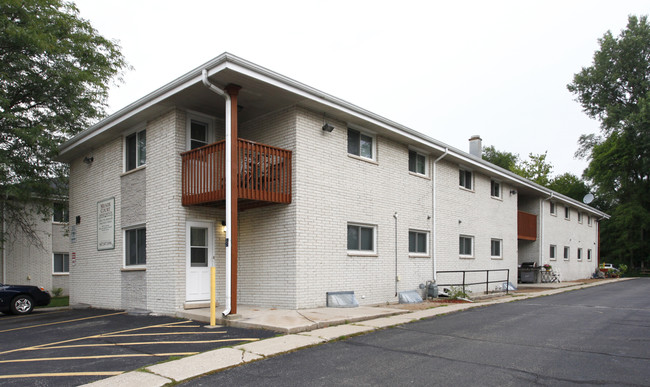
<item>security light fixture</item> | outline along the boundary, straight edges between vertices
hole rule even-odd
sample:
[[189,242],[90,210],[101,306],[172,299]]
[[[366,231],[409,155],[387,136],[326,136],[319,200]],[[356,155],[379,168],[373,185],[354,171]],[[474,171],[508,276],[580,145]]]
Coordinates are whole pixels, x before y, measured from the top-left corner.
[[334,126],[326,122],[325,122],[323,126],[322,125],[322,130],[328,132],[332,132],[334,128]]
[[88,165],[92,164],[94,160],[94,158],[93,156],[87,157],[89,156],[85,156],[83,160],[83,162],[87,164]]

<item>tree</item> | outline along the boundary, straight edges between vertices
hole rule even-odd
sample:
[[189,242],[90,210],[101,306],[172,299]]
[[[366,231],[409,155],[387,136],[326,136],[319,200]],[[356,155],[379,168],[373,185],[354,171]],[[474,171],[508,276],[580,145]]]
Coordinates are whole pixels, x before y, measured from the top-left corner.
[[487,161],[500,167],[510,171],[514,172],[519,161],[519,156],[516,154],[504,151],[497,150],[494,146],[490,145],[491,146],[484,147],[482,151],[482,158]]
[[[128,67],[117,43],[100,36],[87,20],[80,19],[76,6],[63,0],[5,0],[0,3],[0,192],[2,215],[16,223],[33,237],[31,216],[33,212],[44,218],[51,217],[52,202],[66,186],[65,181],[66,171],[65,166],[54,161],[60,144],[104,115],[110,81],[121,76],[123,69]],[[5,229],[0,236],[4,240]]]
[[564,173],[553,178],[548,185],[548,188],[569,197],[579,201],[583,200],[584,196],[590,192],[590,189],[584,181],[575,175],[570,173]]
[[547,155],[547,151],[543,154],[537,154],[529,153],[529,160],[523,160],[520,164],[516,166],[516,170],[514,172],[521,176],[533,181],[538,184],[544,186],[548,186],[550,182],[550,177],[553,167],[551,164],[546,161]]
[[594,185],[601,204],[601,209],[610,213],[613,218],[602,227],[602,254],[628,262],[634,267],[634,258],[650,264],[650,149],[650,26],[646,17],[629,16],[626,28],[616,38],[609,30],[599,41],[600,49],[596,51],[592,65],[581,70],[567,87],[574,94],[587,115],[600,121],[601,135],[582,135],[579,142],[580,148],[576,154],[589,160],[589,165],[584,174]]

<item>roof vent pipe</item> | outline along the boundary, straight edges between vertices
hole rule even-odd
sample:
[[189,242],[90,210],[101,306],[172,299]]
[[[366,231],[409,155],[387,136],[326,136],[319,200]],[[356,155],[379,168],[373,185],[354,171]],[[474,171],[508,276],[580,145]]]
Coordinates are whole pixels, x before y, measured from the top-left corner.
[[481,158],[482,158],[482,140],[480,136],[478,135],[473,135],[469,140],[469,153],[474,156]]

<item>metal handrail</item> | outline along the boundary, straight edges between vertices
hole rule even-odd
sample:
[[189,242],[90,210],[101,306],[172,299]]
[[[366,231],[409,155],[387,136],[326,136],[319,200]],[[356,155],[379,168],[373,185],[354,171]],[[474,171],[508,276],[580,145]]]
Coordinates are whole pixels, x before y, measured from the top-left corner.
[[[457,270],[441,271],[437,271],[437,274],[446,273],[462,273],[462,283],[438,284],[439,288],[443,286],[462,286],[463,292],[465,294],[465,286],[473,285],[486,284],[486,294],[490,293],[489,292],[489,284],[503,282],[503,280],[494,280],[490,281],[489,276],[490,272],[507,272],[506,285],[506,294],[509,294],[509,282],[510,284],[509,275],[510,269],[487,269],[483,270]],[[466,273],[471,273],[474,272],[486,272],[486,281],[467,283],[466,280]]]

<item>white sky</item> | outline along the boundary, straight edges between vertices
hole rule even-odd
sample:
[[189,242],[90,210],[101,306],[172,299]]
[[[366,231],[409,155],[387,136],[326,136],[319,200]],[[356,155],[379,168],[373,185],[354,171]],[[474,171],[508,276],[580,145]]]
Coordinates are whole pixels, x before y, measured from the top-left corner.
[[517,153],[521,156],[548,151],[548,161],[554,165],[553,174],[571,172],[580,176],[587,163],[573,158],[580,134],[598,132],[598,123],[588,118],[565,87],[582,67],[590,65],[600,37],[609,29],[616,35],[626,26],[628,15],[650,14],[650,4],[647,0],[481,1],[348,1],[156,0],[75,0],[82,18],[88,19],[102,36],[119,41],[126,59],[135,68],[124,75],[125,83],[112,88],[109,101],[112,113],[225,51],[330,94],[466,151],[472,134],[480,134],[484,145],[495,145],[497,149]]

